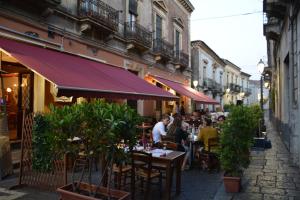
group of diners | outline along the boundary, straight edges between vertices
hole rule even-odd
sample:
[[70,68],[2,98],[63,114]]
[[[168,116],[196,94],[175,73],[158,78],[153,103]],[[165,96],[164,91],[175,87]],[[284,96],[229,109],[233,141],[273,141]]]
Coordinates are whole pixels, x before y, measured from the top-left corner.
[[[177,150],[180,151],[186,152],[186,154],[182,166],[182,170],[189,169],[191,162],[191,153],[195,154],[200,151],[209,151],[208,142],[209,138],[218,138],[219,128],[217,126],[225,120],[225,116],[222,115],[217,118],[217,122],[213,123],[211,118],[207,115],[203,115],[199,116],[198,112],[194,112],[190,117],[183,116],[179,114],[170,115],[164,114],[162,117],[161,121],[157,122],[153,128],[152,133],[153,146],[163,147],[165,142],[172,142],[177,144]],[[197,145],[196,149],[191,149],[190,141],[194,139],[194,134],[197,141]],[[196,152],[190,152],[194,150]]]

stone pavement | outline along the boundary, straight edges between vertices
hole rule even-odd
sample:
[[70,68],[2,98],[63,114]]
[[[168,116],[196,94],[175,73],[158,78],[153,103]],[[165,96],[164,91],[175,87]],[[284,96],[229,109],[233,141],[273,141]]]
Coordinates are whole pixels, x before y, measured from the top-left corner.
[[[182,191],[179,196],[175,196],[175,182],[173,183],[172,192],[172,199],[177,200],[208,200],[213,198],[218,189],[222,183],[221,177],[221,173],[212,173],[210,174],[205,171],[200,170],[197,166],[193,169],[184,171],[182,177]],[[7,189],[16,184],[18,179],[18,175],[17,174],[7,179],[0,181],[0,200],[50,200],[59,199],[59,195],[57,193],[40,190],[28,187],[24,187],[19,189],[13,190],[9,190]],[[149,200],[154,199],[160,199],[159,189],[156,185],[152,185]],[[142,199],[142,195],[138,193],[136,199]]]
[[226,193],[222,185],[214,199],[217,200],[225,199],[242,200],[262,200],[260,199],[269,200],[300,200],[300,169],[292,165],[290,155],[287,149],[284,145],[278,133],[274,130],[270,122],[266,117],[267,135],[273,144],[271,149],[252,151],[251,154],[252,158],[248,169],[245,170],[242,180],[242,191],[237,194],[230,194]]

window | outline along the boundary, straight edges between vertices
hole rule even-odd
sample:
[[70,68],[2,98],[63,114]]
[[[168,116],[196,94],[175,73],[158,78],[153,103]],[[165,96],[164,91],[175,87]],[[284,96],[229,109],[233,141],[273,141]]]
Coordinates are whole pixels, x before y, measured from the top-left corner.
[[295,17],[292,22],[292,57],[293,64],[292,71],[293,75],[292,76],[293,80],[292,78],[293,98],[293,103],[296,104],[297,104],[298,100],[298,65],[297,58],[298,60],[297,47],[297,21]]
[[244,78],[242,78],[242,89],[244,89]]
[[221,72],[220,72],[220,83],[222,86],[223,79],[222,81],[223,77],[223,73]]
[[212,76],[213,80],[216,80],[215,74],[216,74],[215,68],[213,71],[213,78]]
[[227,80],[226,78],[227,82],[227,87],[229,87],[229,71],[227,74]]
[[176,55],[179,55],[180,47],[180,32],[177,30],[175,30],[175,51]]
[[137,16],[138,15],[137,10],[137,1],[135,0],[129,0],[129,13],[130,13]]
[[161,39],[162,37],[162,22],[163,20],[161,16],[157,15],[156,14],[156,19],[155,36],[157,39]]
[[206,79],[206,66],[204,66],[203,69],[203,79]]

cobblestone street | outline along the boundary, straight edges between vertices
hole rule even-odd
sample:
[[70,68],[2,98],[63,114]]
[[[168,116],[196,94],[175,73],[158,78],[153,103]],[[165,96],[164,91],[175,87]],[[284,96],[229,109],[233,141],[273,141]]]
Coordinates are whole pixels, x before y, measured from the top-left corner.
[[237,195],[234,195],[233,199],[248,200],[246,199],[257,200],[262,199],[267,200],[276,199],[281,200],[285,199],[292,200],[300,199],[300,179],[299,168],[292,166],[290,155],[287,149],[284,145],[279,135],[279,133],[275,132],[269,120],[267,118],[266,122],[268,138],[272,141],[272,148],[264,151],[252,151],[252,160],[249,168],[245,171],[243,179],[243,188],[242,192]]

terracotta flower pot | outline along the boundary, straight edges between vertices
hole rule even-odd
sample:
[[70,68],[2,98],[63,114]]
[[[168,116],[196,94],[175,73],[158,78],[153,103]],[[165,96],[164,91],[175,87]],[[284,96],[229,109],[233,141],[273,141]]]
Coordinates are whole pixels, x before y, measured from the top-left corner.
[[240,191],[241,185],[241,178],[239,177],[228,177],[224,175],[223,179],[224,181],[225,191],[231,193],[236,193]]
[[[73,191],[72,183],[61,187],[57,189],[57,191],[61,196],[61,200],[102,200],[107,199],[108,195],[106,187],[102,187],[98,188],[96,197],[92,196],[88,196],[90,190],[94,193],[97,187],[96,185],[91,185],[87,183],[82,182],[79,187],[79,191]],[[112,200],[122,200],[129,199],[130,193],[124,191],[113,189],[110,190],[110,195]],[[77,182],[74,184],[78,184]]]

